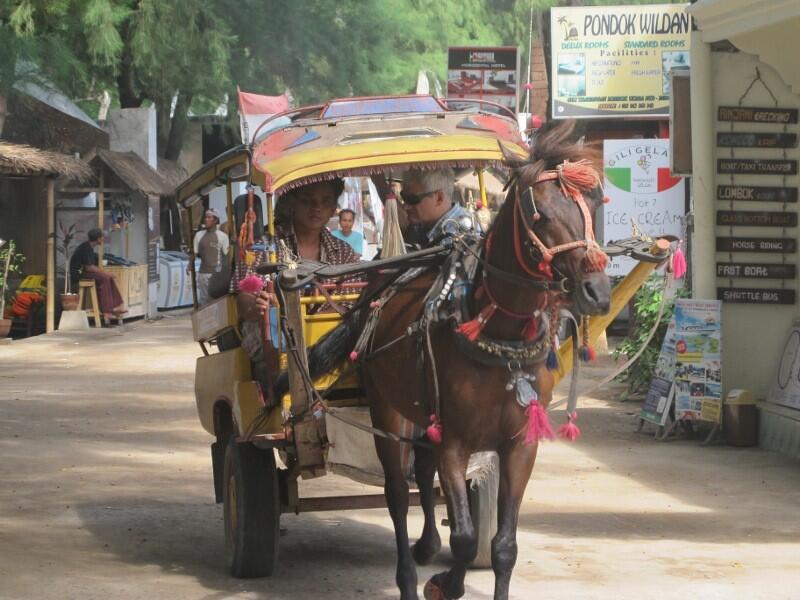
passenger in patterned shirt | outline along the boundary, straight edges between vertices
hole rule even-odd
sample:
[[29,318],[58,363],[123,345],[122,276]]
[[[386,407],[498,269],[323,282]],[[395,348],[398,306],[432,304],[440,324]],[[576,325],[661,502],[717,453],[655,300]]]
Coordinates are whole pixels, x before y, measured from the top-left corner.
[[[301,259],[323,262],[335,265],[357,262],[360,258],[347,243],[336,238],[327,230],[326,225],[336,211],[338,198],[345,187],[341,179],[311,184],[289,192],[280,201],[275,213],[282,217],[276,219],[277,257],[279,262]],[[237,294],[237,306],[242,323],[241,328],[241,345],[250,358],[253,378],[260,383],[269,401],[278,402],[271,394],[271,380],[275,375],[274,352],[265,352],[262,315],[278,302],[275,295],[262,290],[257,294],[239,291],[239,283],[250,275],[256,275],[255,268],[269,261],[266,249],[254,249],[245,254],[245,260],[238,260],[231,282],[230,291]],[[260,276],[265,283],[268,276]]]

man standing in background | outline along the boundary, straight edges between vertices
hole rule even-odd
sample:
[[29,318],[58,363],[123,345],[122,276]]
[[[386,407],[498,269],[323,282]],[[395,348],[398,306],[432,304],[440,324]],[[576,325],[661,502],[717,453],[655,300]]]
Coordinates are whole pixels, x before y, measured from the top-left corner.
[[201,259],[200,269],[196,276],[198,306],[206,305],[210,300],[209,291],[209,282],[212,275],[222,269],[223,261],[228,252],[229,246],[229,240],[228,235],[219,230],[220,219],[216,210],[210,209],[205,212],[204,219],[205,228],[198,231],[194,238],[193,246],[195,256]]
[[355,219],[355,212],[350,209],[346,208],[339,211],[338,215],[339,219],[339,229],[332,231],[334,236],[350,245],[359,256],[363,255],[363,234],[353,230]]

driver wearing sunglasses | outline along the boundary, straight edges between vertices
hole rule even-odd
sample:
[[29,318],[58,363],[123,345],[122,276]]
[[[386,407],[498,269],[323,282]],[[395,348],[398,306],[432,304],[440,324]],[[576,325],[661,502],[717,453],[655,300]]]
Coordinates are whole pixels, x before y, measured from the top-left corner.
[[400,197],[410,225],[409,229],[406,233],[406,241],[423,247],[435,245],[444,237],[475,228],[472,216],[462,207],[453,201],[454,172],[450,169],[434,170],[423,170],[413,169],[404,172]]

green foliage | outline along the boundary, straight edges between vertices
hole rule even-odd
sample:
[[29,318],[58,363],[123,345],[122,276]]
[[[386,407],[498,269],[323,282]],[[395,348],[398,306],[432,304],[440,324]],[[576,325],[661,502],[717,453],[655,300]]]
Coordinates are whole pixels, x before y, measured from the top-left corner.
[[[635,324],[633,330],[613,352],[614,360],[623,357],[626,361],[636,354],[640,349],[656,323],[663,296],[663,280],[657,276],[648,280],[637,292],[634,298],[635,312],[632,316]],[[618,380],[628,384],[625,396],[646,391],[652,378],[668,325],[674,311],[674,299],[689,296],[686,287],[681,287],[673,298],[668,298],[656,332],[635,364],[619,376]]]
[[[15,241],[11,240],[0,250],[0,305],[4,306],[10,299],[12,293],[8,285],[8,280],[22,273],[21,267],[26,257],[16,250]],[[0,310],[0,319],[4,313]]]

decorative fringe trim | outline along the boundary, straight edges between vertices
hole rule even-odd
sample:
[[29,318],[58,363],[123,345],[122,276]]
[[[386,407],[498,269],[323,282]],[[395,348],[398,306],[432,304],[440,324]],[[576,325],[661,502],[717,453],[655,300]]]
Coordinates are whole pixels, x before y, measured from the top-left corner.
[[435,444],[440,444],[442,440],[442,425],[437,415],[431,414],[429,417],[430,425],[426,429],[426,435],[431,442]]
[[524,445],[530,445],[538,442],[544,439],[553,440],[554,436],[546,411],[537,400],[533,400],[525,410],[525,414],[528,419],[524,441]]
[[679,279],[683,278],[687,270],[687,263],[679,241],[676,251],[675,251],[672,258],[672,271],[675,279]]
[[238,287],[238,291],[247,293],[258,294],[264,287],[264,281],[257,275],[252,274],[246,277],[239,282]]
[[570,441],[575,441],[581,434],[581,429],[574,423],[577,419],[577,412],[573,412],[568,415],[567,423],[563,424],[558,431],[558,435],[563,439]]
[[458,327],[457,332],[466,336],[468,340],[475,341],[485,327],[489,319],[491,319],[497,308],[496,304],[489,304],[481,310],[477,316],[473,319],[464,323]]

